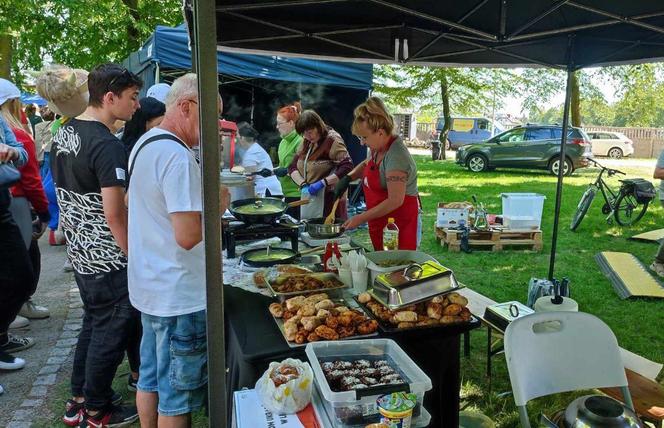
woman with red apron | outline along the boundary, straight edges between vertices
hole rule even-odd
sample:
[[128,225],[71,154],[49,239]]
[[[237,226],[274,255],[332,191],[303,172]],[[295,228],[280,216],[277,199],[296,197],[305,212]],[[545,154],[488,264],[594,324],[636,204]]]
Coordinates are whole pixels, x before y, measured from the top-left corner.
[[367,101],[356,108],[354,113],[353,132],[371,151],[371,158],[360,164],[347,176],[341,179],[335,188],[335,193],[343,193],[351,180],[362,177],[367,211],[351,218],[343,226],[348,229],[352,229],[364,223],[368,223],[370,237],[375,250],[383,250],[383,230],[389,218],[393,218],[399,230],[399,241],[398,248],[404,250],[415,250],[417,246],[419,203],[417,188],[417,172],[415,163],[400,138],[392,134],[394,130],[394,122],[381,100],[376,97],[370,97]]

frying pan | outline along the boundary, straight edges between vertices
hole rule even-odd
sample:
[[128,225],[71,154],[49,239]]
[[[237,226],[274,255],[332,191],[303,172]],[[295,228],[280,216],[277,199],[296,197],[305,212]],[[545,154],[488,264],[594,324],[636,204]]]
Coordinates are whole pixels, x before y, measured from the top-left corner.
[[337,218],[334,219],[334,223],[329,224],[325,224],[325,218],[315,218],[313,219],[304,220],[306,223],[306,231],[313,239],[330,239],[338,237],[343,234],[345,230],[343,227],[344,220]]
[[[284,214],[288,206],[285,202],[277,198],[267,197],[269,198],[251,198],[239,200],[232,202],[229,209],[230,211],[236,219],[245,223],[246,224],[272,224]],[[260,208],[267,205],[270,205],[278,208],[279,210],[272,213],[261,213]],[[237,209],[244,206],[254,207],[256,211],[255,213],[247,212],[238,212]]]

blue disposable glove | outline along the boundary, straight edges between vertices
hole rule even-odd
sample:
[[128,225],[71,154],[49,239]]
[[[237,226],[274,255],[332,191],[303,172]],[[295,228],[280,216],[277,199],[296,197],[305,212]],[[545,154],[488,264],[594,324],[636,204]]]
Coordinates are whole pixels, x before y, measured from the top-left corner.
[[325,184],[323,180],[320,180],[308,186],[308,190],[309,194],[314,195],[315,195],[325,187]]

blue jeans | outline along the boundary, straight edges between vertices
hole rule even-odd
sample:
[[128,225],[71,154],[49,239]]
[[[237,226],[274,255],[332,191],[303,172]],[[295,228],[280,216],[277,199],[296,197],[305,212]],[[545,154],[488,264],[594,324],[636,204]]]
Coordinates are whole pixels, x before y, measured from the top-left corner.
[[145,392],[158,392],[158,411],[160,415],[173,416],[190,413],[201,408],[205,402],[207,390],[206,386],[208,377],[207,366],[206,310],[177,316],[163,317],[142,314],[143,333],[140,349],[140,365],[138,389]]

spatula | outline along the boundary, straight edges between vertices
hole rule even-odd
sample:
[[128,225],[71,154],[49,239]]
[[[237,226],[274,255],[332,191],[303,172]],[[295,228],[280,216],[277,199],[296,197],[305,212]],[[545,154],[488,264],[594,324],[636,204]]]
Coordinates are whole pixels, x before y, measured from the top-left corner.
[[330,214],[325,218],[324,224],[333,224],[335,219],[335,215],[338,204],[341,198],[337,198],[334,203],[331,210]]

